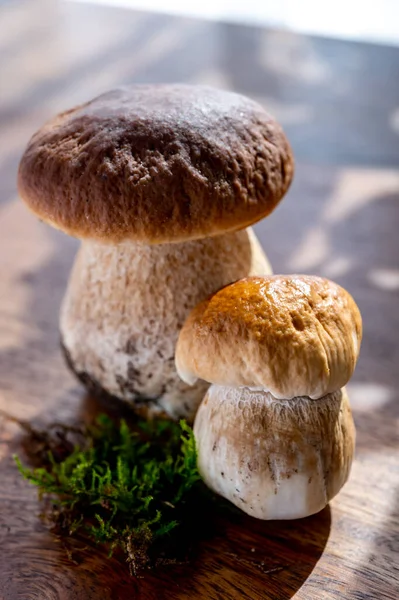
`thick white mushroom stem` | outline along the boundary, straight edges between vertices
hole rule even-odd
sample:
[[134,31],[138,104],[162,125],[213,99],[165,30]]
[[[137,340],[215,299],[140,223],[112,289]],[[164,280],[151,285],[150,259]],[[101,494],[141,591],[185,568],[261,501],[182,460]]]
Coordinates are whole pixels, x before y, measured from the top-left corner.
[[62,307],[60,323],[62,342],[69,364],[86,385],[128,401],[148,414],[165,413],[173,418],[183,417],[192,418],[209,384],[199,381],[193,388],[180,381],[175,369],[174,352],[179,331],[192,308],[209,295],[225,285],[248,275],[271,273],[270,266],[253,231],[247,229],[216,237],[176,244],[140,245],[132,242],[114,245],[90,241],[83,241],[76,260]]
[[321,510],[340,490],[348,478],[353,457],[355,441],[355,430],[347,394],[344,388],[315,401],[303,396],[288,400],[277,400],[269,392],[212,385],[200,406],[195,420],[194,431],[197,445],[199,470],[206,484],[213,490],[252,516],[262,519],[292,519],[305,517]]

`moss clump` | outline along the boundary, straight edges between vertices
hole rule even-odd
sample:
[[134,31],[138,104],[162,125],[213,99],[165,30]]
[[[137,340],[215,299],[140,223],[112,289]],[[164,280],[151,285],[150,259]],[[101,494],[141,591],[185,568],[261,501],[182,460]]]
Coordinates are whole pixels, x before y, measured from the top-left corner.
[[125,553],[132,575],[144,568],[172,560],[181,559],[189,543],[189,533],[195,505],[198,501],[196,490],[200,480],[196,465],[196,450],[192,429],[183,421],[178,424],[163,420],[147,421],[139,420],[132,430],[124,420],[116,424],[105,415],[101,415],[92,426],[82,429],[71,428],[72,442],[67,427],[59,426],[41,433],[29,427],[28,433],[38,443],[41,466],[32,469],[26,467],[15,457],[18,468],[22,476],[37,487],[41,498],[47,499],[47,512],[58,533],[69,535],[81,533],[98,543],[106,544],[110,553],[121,550]]

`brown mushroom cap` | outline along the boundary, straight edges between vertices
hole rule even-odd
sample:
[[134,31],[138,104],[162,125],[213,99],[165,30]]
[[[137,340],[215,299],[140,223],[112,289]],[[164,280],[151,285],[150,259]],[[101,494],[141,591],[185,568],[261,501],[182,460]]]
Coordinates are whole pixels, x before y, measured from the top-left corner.
[[176,351],[176,365],[180,376],[188,383],[193,383],[197,377],[218,385],[231,386],[244,386],[267,389],[276,397],[288,399],[298,396],[319,398],[344,386],[352,375],[359,353],[362,331],[361,316],[357,306],[350,294],[336,284],[324,278],[302,275],[278,275],[246,278],[224,288],[200,304],[191,312],[180,333]]
[[112,91],[89,102],[59,115],[42,127],[31,139],[20,163],[18,184],[21,197],[41,219],[74,236],[113,242],[132,240],[157,243],[195,239],[244,228],[269,214],[287,191],[293,175],[293,159],[289,145],[280,126],[257,103],[240,95],[210,88],[182,85],[137,85]]

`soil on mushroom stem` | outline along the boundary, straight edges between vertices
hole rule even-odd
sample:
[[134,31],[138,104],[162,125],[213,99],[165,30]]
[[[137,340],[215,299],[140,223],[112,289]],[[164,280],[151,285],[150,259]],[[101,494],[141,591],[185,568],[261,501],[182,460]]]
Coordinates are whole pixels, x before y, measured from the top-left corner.
[[[25,422],[14,419],[24,430],[23,446],[26,456],[25,460],[15,457],[17,467],[24,478],[37,487],[43,506],[42,518],[48,523],[54,534],[60,537],[70,559],[79,562],[79,551],[72,550],[68,540],[75,538],[106,545],[110,553],[125,553],[131,574],[136,575],[146,568],[189,560],[199,540],[210,533],[209,519],[214,506],[221,503],[202,485],[197,469],[195,443],[192,428],[183,421],[178,424],[170,421],[136,419],[133,425],[122,419],[117,421],[101,414],[91,426],[73,427],[57,423],[38,429]],[[30,466],[23,465],[26,459]]]

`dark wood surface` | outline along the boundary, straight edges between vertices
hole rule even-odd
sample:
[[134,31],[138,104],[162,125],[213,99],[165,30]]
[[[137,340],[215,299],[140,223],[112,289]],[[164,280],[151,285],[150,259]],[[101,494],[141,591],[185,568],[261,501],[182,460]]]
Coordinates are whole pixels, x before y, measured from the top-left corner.
[[288,33],[48,0],[0,2],[0,408],[34,422],[87,420],[98,408],[66,370],[60,352],[57,326],[58,312],[77,242],[35,221],[18,200],[15,183],[17,164],[28,137],[52,114],[119,84],[138,81],[183,81],[208,83],[244,92],[263,102],[283,122],[297,157],[296,179],[288,195],[274,214],[255,228],[277,272],[309,272],[329,276],[345,286],[356,298],[364,317],[364,338],[359,366],[349,387],[358,434],[356,458],[349,483],[321,514],[300,521],[267,523],[244,517],[218,522],[213,537],[202,543],[192,564],[162,569],[137,580],[129,577],[125,563],[107,557],[96,547],[87,548],[78,567],[70,562],[60,544],[37,518],[40,509],[33,489],[19,478],[10,455],[21,450],[17,426],[0,420],[0,597],[4,600],[29,599],[242,599],[390,599],[399,599],[399,477],[398,456],[399,434],[399,310],[399,167],[399,49],[298,36]]

